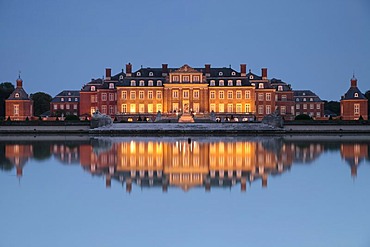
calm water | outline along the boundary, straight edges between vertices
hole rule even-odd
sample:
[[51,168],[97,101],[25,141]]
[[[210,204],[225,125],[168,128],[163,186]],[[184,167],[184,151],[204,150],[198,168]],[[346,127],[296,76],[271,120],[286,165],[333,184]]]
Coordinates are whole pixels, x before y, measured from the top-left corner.
[[0,138],[0,246],[173,246],[365,246],[370,246],[370,137],[343,137],[219,138],[215,137],[169,138],[100,138],[78,137],[25,137]]

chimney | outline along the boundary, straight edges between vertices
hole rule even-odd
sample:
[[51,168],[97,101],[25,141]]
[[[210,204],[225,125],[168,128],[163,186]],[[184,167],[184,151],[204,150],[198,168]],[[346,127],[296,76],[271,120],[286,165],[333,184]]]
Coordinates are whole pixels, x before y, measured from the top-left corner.
[[262,187],[265,188],[267,187],[267,176],[265,173],[262,177]]
[[262,79],[267,79],[267,68],[263,68],[261,69],[262,71]]
[[127,179],[126,182],[126,191],[127,193],[131,193],[132,189],[132,183],[131,179]]
[[357,80],[354,76],[351,80],[351,87],[357,87]]
[[168,64],[162,64],[162,76],[167,76],[168,72]]
[[105,79],[107,80],[111,80],[111,68],[106,68],[105,71]]
[[205,64],[205,73],[206,77],[210,77],[211,69],[211,65],[209,64]]
[[126,64],[126,76],[129,76],[129,78],[132,74],[132,65],[133,64],[130,63]]
[[243,177],[241,180],[241,191],[244,192],[247,190],[246,181],[245,177],[244,179]]
[[240,64],[240,72],[242,77],[245,77],[246,75],[246,64]]
[[23,171],[22,167],[18,166],[17,165],[16,172],[17,177],[22,177],[23,173]]
[[111,176],[109,175],[107,176],[106,177],[106,188],[110,188],[111,186]]

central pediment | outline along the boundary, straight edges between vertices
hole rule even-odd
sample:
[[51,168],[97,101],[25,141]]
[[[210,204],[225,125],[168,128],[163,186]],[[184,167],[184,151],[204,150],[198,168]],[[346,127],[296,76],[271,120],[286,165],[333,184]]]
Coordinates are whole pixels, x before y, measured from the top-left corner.
[[184,65],[178,69],[172,72],[175,73],[201,73],[188,65],[186,64]]

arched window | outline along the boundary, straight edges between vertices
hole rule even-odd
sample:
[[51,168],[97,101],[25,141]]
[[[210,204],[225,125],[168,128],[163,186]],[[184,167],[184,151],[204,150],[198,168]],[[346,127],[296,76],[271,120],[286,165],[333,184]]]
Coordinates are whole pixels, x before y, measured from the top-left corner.
[[219,86],[224,86],[224,80],[220,80],[219,82]]
[[137,76],[141,76],[141,72],[137,72],[136,74]]
[[109,89],[114,89],[114,83],[109,83]]
[[357,98],[358,97],[358,93],[355,93],[354,96],[355,97]]
[[149,76],[153,76],[153,72],[149,72]]
[[131,81],[131,86],[136,86],[136,81],[134,80]]
[[219,76],[223,76],[223,72],[219,72]]
[[148,82],[148,86],[153,86],[153,80],[149,80]]
[[162,81],[160,80],[157,81],[157,86],[162,86]]
[[228,86],[233,86],[233,81],[232,80],[228,80]]
[[123,80],[123,75],[120,75],[119,78],[119,80]]
[[95,86],[91,86],[90,90],[93,91],[97,90],[96,89]]
[[236,83],[237,86],[241,86],[241,80],[237,80]]
[[210,86],[215,86],[215,80],[211,80],[210,82]]
[[233,76],[237,75],[236,74],[236,72],[234,71],[230,74]]
[[19,98],[20,97],[19,93],[16,93],[15,96],[15,98]]
[[139,86],[144,86],[144,80],[140,80],[139,82]]
[[283,86],[279,85],[278,87],[278,91],[283,91]]
[[262,89],[264,88],[264,84],[263,83],[259,83],[259,88]]
[[249,79],[254,79],[254,77],[255,76],[251,75],[250,74]]

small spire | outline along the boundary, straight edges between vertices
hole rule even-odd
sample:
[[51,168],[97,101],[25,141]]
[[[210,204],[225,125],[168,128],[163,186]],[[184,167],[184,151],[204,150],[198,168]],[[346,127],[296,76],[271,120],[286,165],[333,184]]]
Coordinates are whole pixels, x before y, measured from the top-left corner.
[[21,79],[20,74],[21,76],[21,70],[17,71],[19,72],[18,77],[18,79]]

